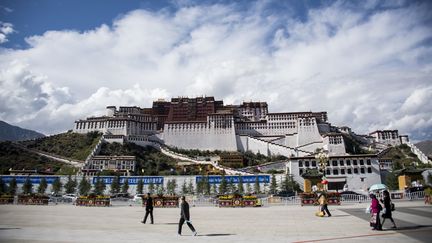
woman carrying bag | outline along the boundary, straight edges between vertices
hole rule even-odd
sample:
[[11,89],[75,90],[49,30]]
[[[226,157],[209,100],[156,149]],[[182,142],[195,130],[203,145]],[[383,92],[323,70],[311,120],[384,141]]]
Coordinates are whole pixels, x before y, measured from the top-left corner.
[[391,201],[389,192],[387,190],[383,191],[383,199],[379,200],[384,204],[384,212],[382,216],[383,218],[382,224],[381,224],[382,226],[387,218],[390,219],[393,224],[393,229],[396,229],[396,225],[394,220],[392,217],[392,212],[394,209],[394,205]]
[[371,216],[370,225],[372,228],[372,230],[382,230],[382,228],[380,218],[379,216],[382,209],[382,207],[378,200],[374,194],[370,194],[371,202],[371,207],[370,205],[371,211]]

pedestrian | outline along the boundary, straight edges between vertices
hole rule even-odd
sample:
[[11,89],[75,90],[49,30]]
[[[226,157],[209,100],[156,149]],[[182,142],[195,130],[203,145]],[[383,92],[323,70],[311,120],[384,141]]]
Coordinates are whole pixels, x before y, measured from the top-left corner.
[[371,207],[370,205],[371,210],[371,214],[370,225],[372,228],[372,230],[382,230],[381,222],[380,219],[379,215],[381,210],[382,210],[382,207],[378,200],[374,194],[370,194],[371,202]]
[[151,223],[152,224],[154,223],[153,216],[153,200],[150,193],[147,193],[146,204],[146,211],[145,216],[142,222],[144,224],[145,224],[148,216],[150,215]]
[[386,218],[390,219],[393,224],[393,227],[391,228],[395,229],[396,227],[396,225],[394,220],[392,217],[392,210],[394,210],[394,207],[392,207],[392,203],[391,201],[389,192],[386,190],[384,191],[383,192],[383,199],[379,200],[384,204],[384,212],[382,216],[383,218],[383,222],[382,220],[381,226],[384,225]]
[[181,235],[183,223],[186,222],[186,223],[191,230],[194,237],[195,235],[196,237],[197,233],[190,220],[189,205],[186,200],[185,197],[186,196],[181,196],[181,202],[180,206],[181,210],[180,218],[178,228],[178,235]]
[[327,212],[327,216],[330,217],[332,216],[329,211],[328,208],[328,203],[327,198],[325,194],[326,193],[323,193],[319,196],[318,201],[320,205],[320,209],[323,215],[325,216]]

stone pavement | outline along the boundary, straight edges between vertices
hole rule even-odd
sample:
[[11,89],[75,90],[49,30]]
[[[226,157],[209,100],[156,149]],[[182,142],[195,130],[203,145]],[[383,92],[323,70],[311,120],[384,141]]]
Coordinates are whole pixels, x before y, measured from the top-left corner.
[[[301,207],[296,205],[255,208],[235,208],[191,207],[191,219],[198,232],[198,236],[193,237],[187,225],[183,225],[183,236],[177,236],[177,224],[179,217],[179,209],[154,209],[155,221],[154,225],[140,223],[144,214],[144,209],[138,206],[115,206],[107,208],[101,208],[79,207],[70,205],[40,206],[0,205],[0,242],[222,242],[349,242],[390,242],[394,243],[419,242],[429,242],[432,237],[432,206],[426,206],[420,201],[415,202],[401,202],[396,204],[397,209],[394,213],[395,220],[400,229],[394,230],[374,231],[370,230],[368,215],[364,213],[367,203],[336,206],[330,206],[332,217],[319,218],[314,215],[318,207],[310,206]],[[391,224],[386,222],[386,226],[390,228]]]

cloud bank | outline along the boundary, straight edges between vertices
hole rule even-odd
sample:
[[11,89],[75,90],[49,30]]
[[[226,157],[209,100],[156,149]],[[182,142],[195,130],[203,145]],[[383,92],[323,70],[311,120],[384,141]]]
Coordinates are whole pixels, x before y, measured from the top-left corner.
[[139,9],[117,17],[111,24],[84,31],[67,30],[46,32],[38,36],[31,36],[26,39],[30,47],[24,50],[0,49],[0,119],[49,134],[72,129],[74,119],[103,114],[107,105],[134,105],[149,107],[154,99],[181,96],[209,95],[221,99],[227,104],[237,104],[243,101],[268,101],[270,112],[297,111],[328,111],[329,119],[334,125],[348,125],[358,133],[367,133],[377,129],[397,129],[417,140],[432,139],[432,45],[432,14],[429,3],[403,2],[393,5],[371,1],[356,5],[340,2],[307,10],[302,18],[295,14],[295,9],[275,10],[271,2],[259,1],[246,8],[233,4],[197,5],[178,5],[174,11],[162,10],[155,12]]

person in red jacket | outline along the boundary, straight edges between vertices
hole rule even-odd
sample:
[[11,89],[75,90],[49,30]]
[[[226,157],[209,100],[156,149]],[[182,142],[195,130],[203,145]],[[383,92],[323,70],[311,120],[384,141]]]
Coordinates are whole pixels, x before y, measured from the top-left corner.
[[382,230],[382,228],[380,218],[379,216],[382,209],[382,207],[378,200],[374,194],[370,194],[371,202],[371,207],[370,205],[371,211],[371,216],[370,225],[372,228],[372,230]]

